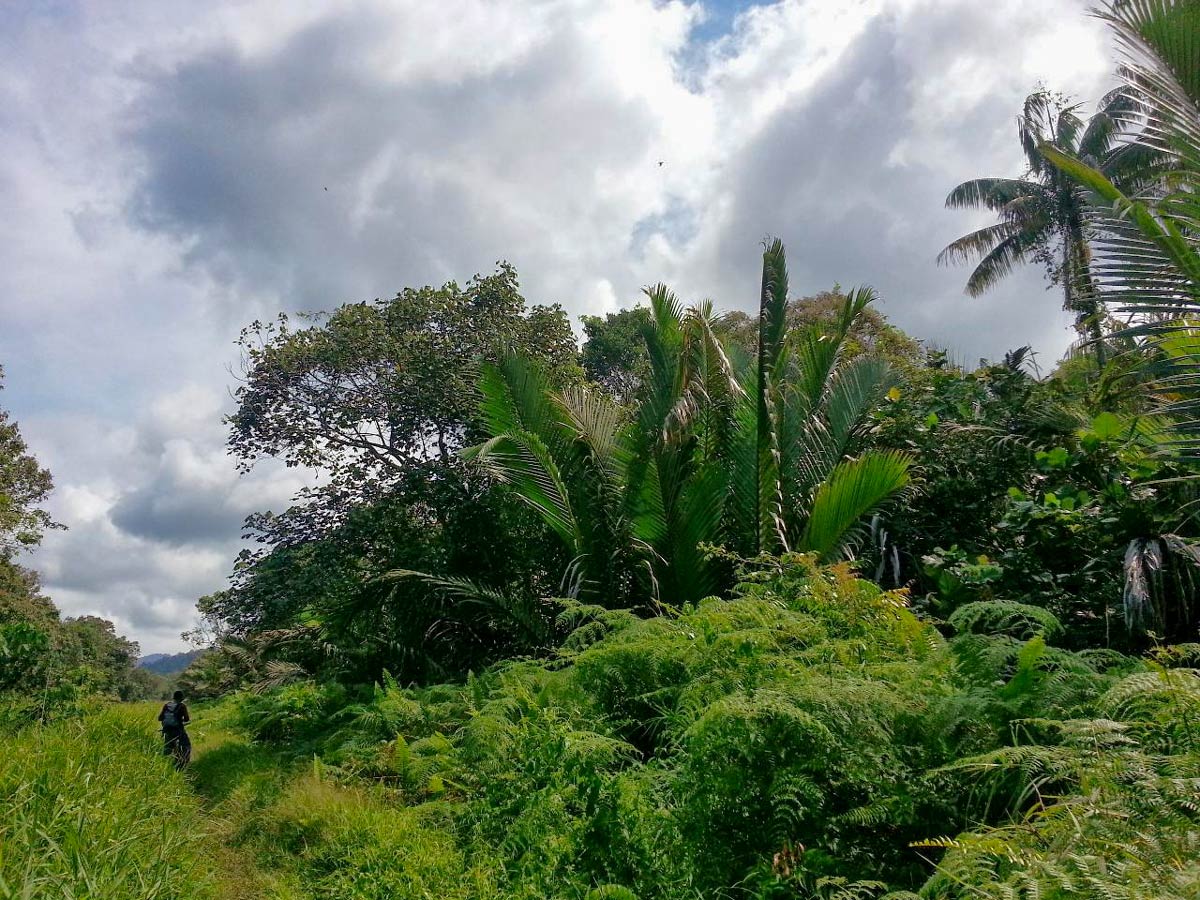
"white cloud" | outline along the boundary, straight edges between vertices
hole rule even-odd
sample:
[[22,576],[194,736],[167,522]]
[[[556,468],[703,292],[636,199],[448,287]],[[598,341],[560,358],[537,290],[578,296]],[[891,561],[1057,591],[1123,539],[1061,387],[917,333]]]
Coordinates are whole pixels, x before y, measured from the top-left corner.
[[153,398],[131,424],[89,418],[79,423],[70,415],[31,416],[22,423],[31,447],[58,472],[58,487],[50,502],[50,513],[69,530],[49,532],[31,561],[42,573],[45,588],[66,615],[98,614],[111,619],[151,651],[181,648],[180,634],[195,618],[195,598],[223,587],[239,545],[240,526],[246,515],[259,509],[281,509],[300,488],[313,482],[308,472],[267,464],[248,476],[239,476],[224,453],[223,404],[216,390],[187,383]]

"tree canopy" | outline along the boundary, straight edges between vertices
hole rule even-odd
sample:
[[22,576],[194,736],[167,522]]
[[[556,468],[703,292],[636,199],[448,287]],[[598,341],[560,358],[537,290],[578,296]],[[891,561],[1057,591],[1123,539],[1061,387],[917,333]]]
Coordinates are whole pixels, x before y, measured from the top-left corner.
[[[53,484],[49,471],[41,467],[29,452],[18,426],[6,410],[0,407],[0,559],[10,560],[19,548],[37,544],[44,530],[54,525],[47,512],[40,506],[50,494]],[[0,366],[0,389],[3,389],[3,368]]]

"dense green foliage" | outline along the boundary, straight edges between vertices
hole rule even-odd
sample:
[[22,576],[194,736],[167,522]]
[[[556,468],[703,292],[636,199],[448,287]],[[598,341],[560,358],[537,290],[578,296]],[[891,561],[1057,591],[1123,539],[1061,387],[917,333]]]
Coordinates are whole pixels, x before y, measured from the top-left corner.
[[617,402],[626,402],[633,398],[649,372],[649,361],[642,335],[651,322],[650,311],[644,307],[635,307],[608,314],[604,318],[586,315],[581,317],[585,338],[580,357],[581,365],[589,379],[610,393]]
[[926,368],[913,370],[893,400],[877,413],[872,441],[906,448],[919,460],[920,496],[886,518],[874,549],[877,578],[886,584],[908,584],[928,595],[921,608],[943,618],[965,601],[1000,597],[1047,607],[1067,624],[1069,645],[1137,648],[1146,645],[1148,632],[1171,641],[1194,640],[1200,611],[1192,600],[1198,568],[1192,543],[1199,533],[1190,509],[1197,492],[1186,461],[1162,451],[1163,421],[1131,411],[1089,413],[1087,405],[1055,379],[1040,381],[1013,364],[995,365],[964,373],[935,357]]
[[[734,595],[654,618],[565,604],[571,635],[551,660],[504,663],[461,684],[404,689],[389,677],[372,690],[306,682],[230,700],[223,711],[200,711],[200,753],[191,776],[208,818],[149,740],[153,709],[142,707],[0,734],[0,834],[21,852],[0,857],[6,883],[79,896],[351,898],[368,897],[875,897],[906,889],[930,898],[1037,896],[1193,897],[1197,888],[1195,791],[1200,785],[1200,684],[1190,646],[1145,662],[1115,654],[1059,650],[1062,626],[1044,609],[999,601],[965,604],[951,618],[948,638],[912,614],[903,596],[799,556],[744,562]],[[223,730],[219,718],[230,718],[254,743]]]
[[[458,685],[403,689],[390,677],[367,693],[333,684],[298,683],[266,694],[241,694],[232,712],[243,730],[282,758],[229,791],[246,809],[241,844],[278,866],[298,859],[315,896],[413,896],[434,888],[456,897],[578,896],[619,885],[639,897],[748,896],[881,896],[887,888],[917,890],[930,897],[1005,896],[1005,886],[1089,896],[1098,860],[1111,860],[1139,884],[1139,896],[1186,896],[1200,877],[1185,851],[1195,840],[1195,811],[1188,798],[1199,772],[1196,677],[1179,655],[1151,664],[1109,653],[1073,653],[1055,647],[1063,627],[1043,609],[999,602],[967,604],[954,615],[949,639],[913,615],[902,596],[798,556],[745,563],[732,600],[712,600],[654,619],[568,604],[561,615],[575,626],[561,651],[548,661],[506,663]],[[1091,818],[1082,832],[1070,828],[1072,814]],[[933,878],[926,860],[941,858]]]
[[[117,634],[111,622],[94,616],[60,619],[57,610],[47,602],[48,607],[40,618],[28,618],[12,610],[0,609],[0,696],[10,692],[17,692],[31,715],[43,715],[52,709],[85,702],[90,697],[131,700],[159,697],[166,687],[158,676],[137,668],[138,645]],[[26,583],[33,590],[36,583],[30,578]]]
[[217,636],[270,643],[275,660],[352,679],[377,678],[386,663],[399,677],[425,679],[460,675],[470,666],[513,649],[507,623],[442,598],[415,580],[381,582],[380,577],[399,568],[468,579],[486,588],[530,597],[555,591],[563,563],[545,551],[546,533],[536,518],[459,457],[459,449],[480,438],[475,387],[481,359],[498,359],[507,348],[527,354],[565,382],[582,379],[570,325],[558,307],[526,308],[512,267],[502,264],[494,274],[443,287],[405,290],[391,300],[345,305],[297,329],[286,319],[248,327],[241,342],[246,354],[246,381],[238,392],[239,408],[230,421],[230,450],[245,467],[264,455],[322,469],[328,478],[324,487],[302,494],[289,510],[252,516],[246,527],[262,549],[242,553],[229,590],[202,599],[200,606]]
[[717,542],[746,553],[798,548],[836,559],[852,542],[856,525],[908,483],[908,458],[895,452],[867,451],[846,459],[871,406],[884,394],[891,376],[884,360],[869,356],[845,359],[845,342],[874,295],[863,289],[842,300],[833,321],[787,331],[787,276],[782,245],[777,241],[764,252],[759,350],[740,365],[729,360],[736,347],[721,341],[721,323],[709,304],[687,310],[662,285],[648,290],[651,317],[642,329],[649,369],[631,416],[598,391],[573,387],[557,390],[525,359],[516,355],[483,370],[483,419],[492,438],[468,453],[533,508],[567,548],[572,561],[565,594],[610,606],[695,602],[726,586],[702,549]]

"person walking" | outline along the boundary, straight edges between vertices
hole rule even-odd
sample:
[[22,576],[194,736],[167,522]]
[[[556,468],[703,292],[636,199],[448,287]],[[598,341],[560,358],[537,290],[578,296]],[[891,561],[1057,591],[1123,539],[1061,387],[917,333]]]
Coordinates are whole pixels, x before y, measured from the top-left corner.
[[177,769],[181,769],[190,762],[191,744],[185,727],[190,721],[190,715],[184,700],[184,692],[176,690],[173,695],[173,700],[164,704],[158,716],[158,720],[161,724],[164,741],[164,755],[173,756]]

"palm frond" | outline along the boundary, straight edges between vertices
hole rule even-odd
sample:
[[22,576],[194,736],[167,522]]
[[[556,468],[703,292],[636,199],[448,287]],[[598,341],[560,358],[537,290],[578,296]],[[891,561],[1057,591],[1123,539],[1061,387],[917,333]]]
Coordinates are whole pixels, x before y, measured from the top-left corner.
[[582,386],[570,386],[552,396],[573,430],[577,440],[586,446],[591,457],[608,478],[614,482],[623,477],[623,470],[627,461],[626,448],[620,439],[620,430],[624,416],[622,409],[606,395]]
[[1125,90],[1118,88],[1111,91],[1102,98],[1095,113],[1089,120],[1079,139],[1077,147],[1078,154],[1082,159],[1103,163],[1111,157],[1118,138],[1128,126],[1136,113],[1138,104]]
[[1194,3],[1187,0],[1121,0],[1104,4],[1097,12],[1098,17],[1107,22],[1115,35],[1118,51],[1125,63],[1121,72],[1132,100],[1138,103],[1144,118],[1138,140],[1180,160],[1185,168],[1195,172],[1197,165],[1196,149],[1200,146],[1200,42],[1200,19]]
[[[1051,162],[1093,191],[1103,200],[1111,204],[1113,217],[1118,221],[1125,219],[1131,222],[1149,243],[1135,242],[1130,235],[1118,235],[1115,246],[1105,246],[1113,263],[1129,263],[1125,268],[1110,267],[1107,273],[1133,285],[1134,293],[1145,276],[1162,267],[1164,262],[1175,267],[1185,280],[1171,281],[1171,288],[1186,288],[1191,297],[1180,297],[1177,303],[1168,306],[1167,311],[1179,311],[1180,307],[1200,313],[1196,298],[1200,296],[1200,254],[1193,243],[1171,219],[1159,216],[1145,203],[1127,196],[1099,170],[1046,144],[1042,151]],[[1167,297],[1157,296],[1149,311],[1160,311]],[[1125,299],[1137,300],[1135,293]],[[1157,249],[1158,253],[1150,252],[1150,245]],[[1129,311],[1139,311],[1135,305]]]
[[1078,107],[1073,106],[1061,110],[1056,118],[1054,133],[1054,140],[1057,146],[1074,149],[1077,145],[1080,136],[1084,130],[1084,124],[1077,114]]
[[833,376],[841,359],[848,336],[869,305],[878,298],[871,287],[863,286],[851,291],[846,297],[833,324],[813,324],[799,333],[794,341],[797,374],[788,389],[797,396],[802,408],[811,412],[819,409],[827,398]]
[[782,242],[776,239],[765,248],[761,281],[757,371],[756,440],[757,475],[756,479],[757,519],[756,551],[780,549],[786,539],[783,517],[783,499],[780,478],[779,437],[775,412],[779,396],[780,378],[784,373],[783,356],[786,350],[785,344],[788,282],[785,253]]
[[723,540],[733,549],[748,556],[755,554],[758,543],[758,478],[756,386],[754,382],[755,372],[751,368],[746,391],[733,410],[733,425],[724,461],[728,485],[728,494],[725,505],[726,517]]
[[976,297],[980,296],[1009,274],[1019,265],[1027,261],[1028,255],[1038,247],[1039,235],[1022,229],[1016,229],[1002,240],[983,256],[969,277],[966,287],[966,292],[969,296]]
[[1054,136],[1055,99],[1047,90],[1039,90],[1028,96],[1024,102],[1022,114],[1017,121],[1019,141],[1025,154],[1031,175],[1041,175],[1045,170],[1045,163],[1039,152],[1040,145]]
[[775,368],[778,357],[783,348],[787,324],[786,320],[787,308],[788,280],[785,250],[781,241],[775,238],[764,250],[761,288],[760,293],[759,350],[760,372],[764,366],[768,370]]
[[1015,199],[1043,194],[1046,190],[1042,185],[1021,179],[1001,178],[980,178],[962,183],[951,191],[945,202],[946,208],[957,209],[985,208],[995,211],[1000,211]]
[[887,390],[894,382],[894,376],[886,360],[878,357],[863,356],[855,359],[839,369],[831,379],[830,387],[824,408],[831,435],[844,454],[848,439],[873,407],[880,401]]
[[519,632],[531,647],[544,647],[552,640],[557,611],[553,604],[545,600],[507,594],[463,577],[431,574],[412,570],[398,569],[387,572],[382,578],[393,581],[407,579],[419,581],[451,602],[452,615],[461,616],[463,608],[505,624]]
[[952,265],[970,262],[971,260],[984,257],[1000,244],[1013,236],[1020,230],[1020,226],[1007,220],[982,228],[961,237],[945,247],[937,256],[936,261],[938,265]]
[[[650,365],[650,372],[640,398],[638,416],[644,441],[652,442],[664,439],[668,430],[678,421],[686,421],[688,413],[679,407],[683,387],[680,359],[684,344],[683,311],[678,299],[665,285],[659,284],[645,290],[650,302],[651,318],[641,329]],[[643,456],[646,449],[647,445],[640,448]]]
[[688,479],[677,501],[668,509],[669,517],[666,532],[667,541],[657,577],[662,600],[673,605],[697,602],[717,592],[717,579],[702,547],[718,541],[727,490],[726,474],[718,464],[704,467]]
[[839,463],[818,490],[798,549],[815,552],[823,558],[831,558],[846,549],[851,531],[855,524],[878,509],[889,499],[909,484],[911,460],[905,454],[890,451],[868,453],[856,459]]
[[870,411],[880,400],[893,379],[887,362],[876,357],[862,356],[840,365],[830,377],[827,391],[819,408],[803,416],[789,408],[788,413],[797,415],[800,421],[790,429],[796,431],[796,439],[785,455],[787,472],[785,496],[788,504],[789,538],[795,539],[803,529],[809,505],[819,487],[851,450],[852,439]]
[[563,475],[549,450],[537,435],[527,432],[496,435],[478,447],[473,448],[465,455],[479,464],[495,479],[513,487],[518,497],[535,510],[547,525],[554,530],[566,544],[577,552],[583,551],[583,541]]
[[518,354],[508,353],[496,364],[485,363],[482,367],[479,384],[481,417],[490,434],[497,435],[526,431],[536,434],[548,446],[558,445],[565,437],[559,418],[549,396],[549,385],[537,366]]
[[263,674],[249,687],[253,693],[262,694],[283,686],[306,679],[310,676],[303,667],[295,663],[279,660],[268,660],[263,667]]

